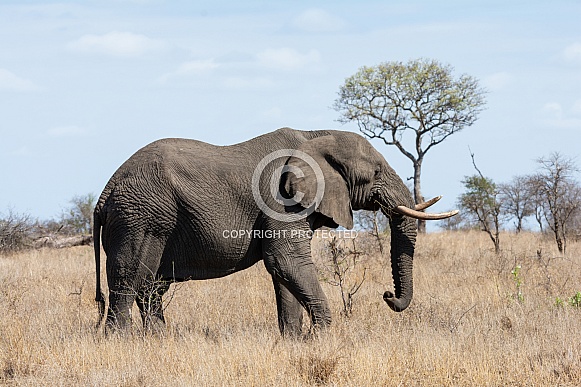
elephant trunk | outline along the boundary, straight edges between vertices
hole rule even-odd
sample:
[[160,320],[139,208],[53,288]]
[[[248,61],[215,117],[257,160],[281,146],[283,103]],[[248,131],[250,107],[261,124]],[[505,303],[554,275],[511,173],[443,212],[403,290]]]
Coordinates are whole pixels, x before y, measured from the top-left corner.
[[391,309],[397,312],[405,310],[409,305],[413,296],[413,259],[417,228],[416,221],[412,218],[392,214],[390,222],[391,232],[391,259],[392,273],[395,290],[395,295],[390,291],[386,291],[383,296],[384,300]]

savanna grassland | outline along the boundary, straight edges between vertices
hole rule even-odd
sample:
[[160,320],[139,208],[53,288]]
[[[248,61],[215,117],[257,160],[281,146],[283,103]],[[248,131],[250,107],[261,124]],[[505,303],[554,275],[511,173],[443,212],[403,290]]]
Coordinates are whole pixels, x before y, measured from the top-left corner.
[[[158,386],[249,385],[301,386],[314,384],[352,386],[581,386],[581,298],[577,304],[575,294],[581,290],[581,243],[570,242],[566,256],[558,255],[553,240],[532,233],[501,235],[503,252],[497,257],[486,234],[474,232],[452,232],[419,235],[414,262],[414,301],[403,313],[393,313],[382,300],[383,291],[393,288],[389,264],[370,240],[358,239],[358,263],[345,275],[346,286],[361,281],[365,268],[365,281],[354,297],[352,315],[345,318],[339,287],[331,285],[332,275],[323,269],[321,275],[335,318],[329,332],[300,340],[281,339],[278,331],[274,294],[269,276],[261,264],[226,278],[173,285],[166,297],[167,334],[159,336],[143,335],[139,318],[134,318],[134,334],[124,337],[107,337],[94,329],[98,314],[94,299],[94,261],[91,247],[33,250],[0,257],[0,385]],[[324,240],[316,240],[313,247],[316,263],[324,267],[330,255]]]

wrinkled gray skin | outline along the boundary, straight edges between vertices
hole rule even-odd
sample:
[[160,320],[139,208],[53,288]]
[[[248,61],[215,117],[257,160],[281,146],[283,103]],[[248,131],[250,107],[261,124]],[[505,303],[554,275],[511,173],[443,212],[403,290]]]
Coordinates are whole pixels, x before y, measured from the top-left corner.
[[[99,280],[100,255],[100,235],[107,258],[106,266],[109,291],[109,304],[106,322],[107,331],[128,329],[130,322],[130,308],[136,300],[146,329],[163,329],[162,296],[172,282],[217,278],[245,269],[262,259],[272,278],[277,302],[279,328],[283,335],[300,335],[304,307],[314,327],[325,328],[331,323],[331,313],[312,261],[309,235],[278,237],[274,233],[268,238],[226,238],[228,230],[314,230],[323,226],[353,228],[353,210],[381,210],[391,219],[391,257],[395,294],[387,291],[383,297],[392,310],[401,311],[407,308],[412,298],[412,265],[416,235],[416,220],[393,213],[391,209],[401,204],[413,208],[414,202],[407,187],[379,153],[360,134],[338,131],[301,131],[283,128],[236,145],[216,146],[193,140],[181,139],[163,139],[148,145],[137,152],[118,169],[104,189],[94,211],[95,254],[97,269],[97,298],[103,316],[105,304]],[[251,181],[255,167],[264,156],[278,149],[298,149],[311,156],[319,165],[324,175],[325,191],[321,202],[308,217],[288,223],[271,218],[261,211],[253,198]],[[313,201],[317,185],[316,176],[299,157],[285,157],[272,161],[262,175],[260,187],[265,202],[279,213],[297,213]],[[285,207],[274,200],[268,188],[271,174],[284,164],[301,168],[304,174],[282,173],[280,187],[282,198],[303,197],[300,204]]]

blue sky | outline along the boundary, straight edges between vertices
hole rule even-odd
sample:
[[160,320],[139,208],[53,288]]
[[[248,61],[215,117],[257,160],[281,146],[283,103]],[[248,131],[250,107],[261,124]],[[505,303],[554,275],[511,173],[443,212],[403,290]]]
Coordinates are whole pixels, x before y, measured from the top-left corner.
[[[475,153],[479,169],[500,183],[515,175],[534,172],[536,158],[557,151],[581,161],[581,3],[577,1],[276,1],[163,1],[159,0],[43,1],[1,1],[0,8],[0,214],[12,210],[44,219],[58,216],[75,194],[99,193],[118,166],[140,147],[162,137],[186,137],[223,145],[239,142],[286,125],[299,129],[338,129],[358,131],[356,124],[338,124],[339,114],[331,108],[342,82],[359,68],[393,60],[403,61],[423,57],[454,66],[456,75],[464,73],[477,77],[488,91],[487,106],[476,123],[428,152],[424,164],[422,185],[425,196],[446,195],[438,209],[451,209],[462,190],[462,177],[473,173],[468,147]],[[397,150],[374,139],[373,143],[402,177],[412,176],[412,165]]]

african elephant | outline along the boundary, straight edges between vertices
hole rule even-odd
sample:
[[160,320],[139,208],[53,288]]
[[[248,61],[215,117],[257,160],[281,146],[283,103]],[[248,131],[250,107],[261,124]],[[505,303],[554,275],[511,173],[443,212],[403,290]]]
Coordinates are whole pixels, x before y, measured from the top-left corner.
[[391,263],[396,294],[386,290],[383,298],[392,310],[401,311],[407,308],[412,298],[412,266],[416,233],[415,218],[438,219],[452,216],[455,212],[428,215],[420,211],[438,199],[415,206],[408,188],[380,154],[359,134],[341,131],[303,131],[283,128],[242,143],[229,146],[216,146],[189,139],[161,139],[139,150],[118,169],[106,185],[94,209],[94,238],[96,269],[96,295],[102,322],[105,306],[100,281],[100,237],[107,257],[106,268],[109,290],[109,303],[105,330],[125,330],[130,324],[130,307],[137,301],[146,329],[162,329],[165,324],[161,298],[172,282],[217,278],[245,269],[262,259],[273,281],[277,305],[279,329],[283,335],[300,335],[304,307],[314,327],[327,327],[332,319],[327,299],[318,281],[316,269],[312,261],[310,244],[313,230],[323,227],[352,229],[354,210],[381,210],[389,217],[391,229]]

